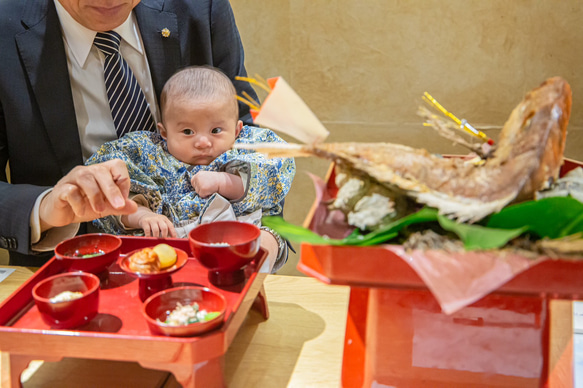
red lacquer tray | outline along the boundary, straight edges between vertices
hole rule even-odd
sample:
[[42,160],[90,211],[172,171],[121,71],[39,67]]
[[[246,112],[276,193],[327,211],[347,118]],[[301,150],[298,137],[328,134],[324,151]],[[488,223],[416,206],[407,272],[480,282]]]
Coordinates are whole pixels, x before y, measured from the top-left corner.
[[[143,367],[171,371],[183,386],[194,387],[223,387],[223,380],[220,360],[230,345],[251,306],[255,304],[267,319],[268,313],[263,284],[267,273],[259,272],[267,255],[262,247],[256,257],[245,269],[246,281],[237,285],[218,288],[208,282],[208,271],[194,258],[190,256],[186,265],[172,276],[173,286],[196,285],[208,287],[221,293],[227,299],[227,308],[223,325],[219,328],[199,336],[182,338],[152,335],[140,311],[142,303],[138,295],[138,280],[122,271],[116,263],[112,264],[105,273],[101,274],[101,285],[98,315],[84,326],[71,330],[53,330],[42,321],[31,294],[32,288],[41,280],[64,271],[60,262],[55,257],[40,268],[35,274],[0,305],[0,351],[9,354],[12,385],[19,386],[19,375],[30,361],[36,359],[56,361],[64,357],[87,358],[110,360],[133,361],[140,363]],[[162,239],[139,237],[122,237],[121,255],[137,249],[152,246],[163,242],[190,253],[188,239]]]

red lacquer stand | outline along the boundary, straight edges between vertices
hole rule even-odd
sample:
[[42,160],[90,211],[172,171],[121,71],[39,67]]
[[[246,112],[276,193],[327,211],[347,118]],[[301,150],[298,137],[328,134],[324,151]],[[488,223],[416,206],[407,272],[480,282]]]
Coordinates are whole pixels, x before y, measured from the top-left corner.
[[[550,369],[550,329],[551,315],[550,302],[555,299],[580,299],[583,294],[583,263],[558,260],[544,262],[522,273],[496,291],[451,315],[444,314],[436,300],[423,282],[402,258],[381,247],[364,248],[321,246],[302,244],[299,270],[329,284],[347,285],[351,286],[345,337],[342,373],[343,387],[372,387],[376,386],[419,387],[572,387],[572,349],[565,347],[559,364]],[[557,381],[552,372],[558,368],[569,371]]]
[[[71,330],[55,330],[44,324],[32,299],[31,290],[38,281],[54,274],[63,272],[63,267],[55,257],[42,267],[25,283],[0,305],[0,350],[2,354],[1,362],[9,365],[10,376],[2,376],[2,387],[20,387],[20,375],[32,360],[58,361],[66,357],[139,362],[145,368],[164,370],[173,373],[177,381],[184,387],[224,387],[222,359],[251,307],[257,308],[267,320],[269,315],[263,282],[267,274],[258,272],[268,254],[261,248],[254,261],[245,268],[245,282],[227,287],[216,287],[208,282],[208,271],[192,256],[183,268],[172,275],[173,285],[200,285],[219,291],[227,299],[227,309],[224,322],[220,328],[194,337],[169,337],[151,334],[141,314],[138,281],[121,270],[117,264],[113,264],[101,278],[99,314],[84,326]],[[160,240],[151,238],[123,237],[122,254],[163,242],[190,253],[187,239],[170,239]]]
[[[551,343],[552,300],[577,300],[583,297],[583,262],[563,260],[547,260],[521,273],[503,286],[474,303],[450,315],[442,313],[437,301],[421,279],[403,258],[381,246],[367,247],[348,247],[302,244],[298,270],[329,284],[349,285],[351,289],[347,317],[342,370],[342,387],[573,387],[573,363],[572,332],[566,335],[572,339],[559,345]],[[563,172],[578,166],[576,162],[566,161]],[[328,178],[328,188],[334,195],[333,179]],[[551,361],[551,350],[560,357]]]

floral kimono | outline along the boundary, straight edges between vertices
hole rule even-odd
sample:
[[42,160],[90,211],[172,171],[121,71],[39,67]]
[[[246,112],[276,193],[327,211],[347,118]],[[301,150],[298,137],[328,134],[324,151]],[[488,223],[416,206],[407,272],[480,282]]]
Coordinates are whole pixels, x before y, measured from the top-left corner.
[[[115,159],[121,159],[126,163],[131,181],[130,191],[133,197],[156,213],[166,215],[177,227],[196,221],[207,205],[215,196],[208,198],[200,198],[191,185],[191,177],[199,171],[218,171],[241,175],[247,192],[240,200],[229,201],[236,217],[247,215],[260,210],[263,215],[274,215],[282,213],[282,202],[289,191],[295,174],[295,163],[293,158],[277,158],[269,159],[254,150],[232,149],[220,155],[208,165],[189,165],[178,160],[168,152],[166,141],[156,132],[139,131],[129,133],[117,140],[106,143],[86,162],[87,166]],[[257,127],[244,126],[235,143],[280,142],[285,142],[271,130]],[[135,231],[126,230],[117,217],[110,216],[93,221],[94,226],[105,232],[115,234],[134,234]]]

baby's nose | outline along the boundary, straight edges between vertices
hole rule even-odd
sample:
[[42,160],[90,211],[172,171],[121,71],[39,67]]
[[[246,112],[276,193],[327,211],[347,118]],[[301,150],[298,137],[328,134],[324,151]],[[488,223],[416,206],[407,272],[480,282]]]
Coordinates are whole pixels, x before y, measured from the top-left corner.
[[195,146],[198,148],[207,148],[211,146],[211,143],[208,137],[204,135],[200,135],[202,136],[198,136],[195,142]]

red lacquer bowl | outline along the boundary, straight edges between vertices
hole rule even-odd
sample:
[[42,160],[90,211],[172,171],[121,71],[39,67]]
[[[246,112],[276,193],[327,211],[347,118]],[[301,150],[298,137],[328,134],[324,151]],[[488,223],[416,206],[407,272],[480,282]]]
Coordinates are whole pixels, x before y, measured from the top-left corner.
[[[159,292],[149,297],[143,304],[142,312],[151,332],[155,334],[170,336],[177,336],[181,337],[198,335],[207,332],[220,326],[223,322],[227,305],[227,302],[224,296],[217,292],[205,287],[186,286],[169,289]],[[169,313],[176,308],[178,303],[184,306],[193,304],[195,301],[198,305],[200,310],[205,310],[208,312],[218,312],[219,314],[211,320],[184,325],[174,326],[163,323],[166,319]]]
[[210,223],[201,224],[189,232],[189,242],[193,256],[205,267],[209,270],[209,280],[216,285],[232,285],[244,280],[243,268],[253,260],[259,250],[261,242],[260,238],[261,232],[259,228],[253,224],[236,221],[218,221]]
[[[98,312],[100,281],[96,275],[82,272],[68,272],[49,277],[36,284],[32,291],[34,300],[44,322],[53,328],[58,329],[67,329],[76,327],[86,323],[96,316]],[[81,292],[83,295],[77,299],[54,303],[49,300],[65,291]]]
[[[95,233],[97,234],[90,234],[80,235],[62,242],[55,247],[55,257],[65,263],[65,271],[82,271],[97,274],[104,271],[106,268],[118,259],[122,240],[118,237],[113,235]],[[80,256],[96,254],[96,256],[84,258]]]

